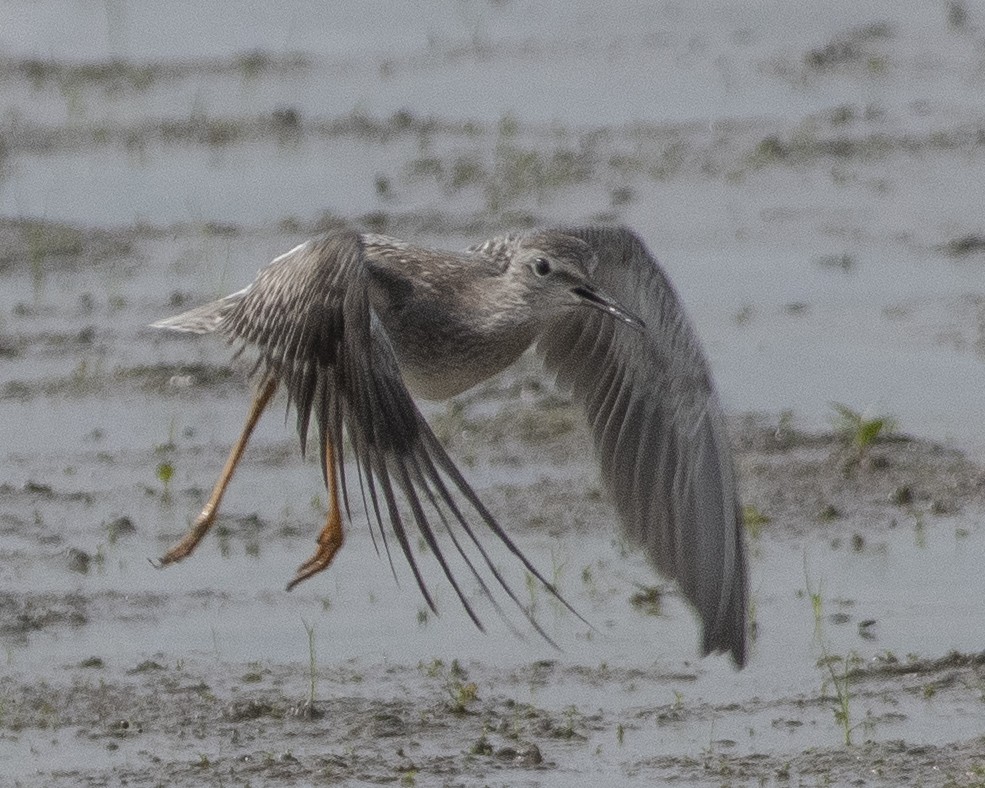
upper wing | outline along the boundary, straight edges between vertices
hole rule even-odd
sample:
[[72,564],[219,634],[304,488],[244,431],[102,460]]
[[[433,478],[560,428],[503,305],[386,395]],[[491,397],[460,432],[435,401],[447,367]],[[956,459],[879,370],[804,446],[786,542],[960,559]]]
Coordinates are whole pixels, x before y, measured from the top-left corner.
[[[281,380],[295,405],[303,448],[312,411],[319,426],[324,469],[326,439],[342,446],[343,429],[349,436],[355,454],[363,502],[370,518],[375,520],[389,556],[389,546],[382,522],[387,519],[426,600],[433,610],[434,602],[418,566],[408,535],[405,510],[441,566],[472,620],[482,627],[442,551],[432,526],[435,516],[449,534],[455,548],[495,607],[499,608],[483,573],[495,580],[543,636],[549,640],[489,557],[474,526],[480,521],[516,555],[526,569],[567,605],[551,584],[546,581],[501,528],[460,473],[417,408],[402,379],[390,339],[370,304],[362,238],[355,231],[339,230],[301,245],[268,265],[249,288],[217,303],[225,311],[216,329],[233,339],[258,347],[264,373]],[[347,511],[350,503],[340,450],[334,453]]]
[[729,651],[739,667],[746,659],[746,566],[735,474],[727,442],[724,420],[701,347],[668,279],[638,237],[624,228],[586,228],[561,230],[587,241],[595,250],[599,263],[591,275],[600,288],[646,322],[644,331],[631,328],[594,309],[572,309],[545,331],[538,344],[548,370],[557,373],[559,386],[570,388],[585,410],[592,431],[604,481],[613,498],[628,537],[644,548],[648,557],[661,572],[675,579],[701,616],[703,627],[703,653]]

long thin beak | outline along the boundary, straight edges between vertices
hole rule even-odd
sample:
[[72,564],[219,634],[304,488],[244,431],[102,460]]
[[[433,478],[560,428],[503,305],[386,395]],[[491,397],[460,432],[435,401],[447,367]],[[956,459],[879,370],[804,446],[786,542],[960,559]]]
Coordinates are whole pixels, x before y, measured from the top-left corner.
[[645,324],[643,320],[626,309],[616,301],[603,293],[587,286],[580,285],[572,289],[572,293],[580,299],[580,303],[597,309],[613,317],[626,323],[636,329],[641,331],[645,329]]

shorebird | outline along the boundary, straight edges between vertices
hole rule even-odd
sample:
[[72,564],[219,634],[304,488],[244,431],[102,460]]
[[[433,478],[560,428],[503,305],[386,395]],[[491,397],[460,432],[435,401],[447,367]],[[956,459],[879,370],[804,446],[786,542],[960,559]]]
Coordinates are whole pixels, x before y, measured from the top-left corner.
[[[390,553],[387,532],[396,540],[429,607],[435,606],[408,537],[412,523],[439,563],[471,619],[483,627],[443,553],[433,523],[441,523],[482,590],[499,610],[490,585],[500,585],[542,635],[547,637],[493,563],[481,540],[483,525],[557,598],[568,604],[516,546],[455,465],[416,406],[413,396],[438,400],[453,397],[506,368],[535,343],[546,368],[585,410],[602,475],[625,533],[662,575],[676,580],[703,623],[702,653],[727,652],[739,668],[745,663],[747,572],[736,480],[722,412],[699,341],[668,278],[638,236],[623,227],[574,227],[536,230],[497,237],[458,253],[429,249],[389,237],[342,228],[303,243],[269,263],[246,289],[152,325],[184,332],[221,334],[231,343],[259,351],[253,373],[259,382],[245,425],[204,508],[186,535],[158,561],[164,567],[188,556],[212,526],[222,498],[257,421],[280,385],[295,408],[303,452],[312,413],[318,426],[321,465],[330,508],[313,556],[299,567],[288,590],[328,567],[344,541],[341,500],[351,520],[347,473],[341,454],[344,434],[351,443],[363,505]],[[482,566],[496,582],[483,580]]]

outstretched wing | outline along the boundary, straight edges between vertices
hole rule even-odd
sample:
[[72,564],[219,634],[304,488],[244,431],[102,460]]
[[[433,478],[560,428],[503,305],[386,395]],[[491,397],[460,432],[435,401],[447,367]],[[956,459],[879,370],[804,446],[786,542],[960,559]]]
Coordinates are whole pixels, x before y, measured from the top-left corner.
[[646,329],[635,330],[594,309],[573,309],[555,321],[537,343],[547,369],[557,374],[559,386],[570,390],[584,408],[593,435],[603,480],[614,500],[627,536],[642,548],[659,571],[677,580],[687,599],[698,609],[703,625],[703,653],[728,651],[739,667],[746,659],[746,565],[735,474],[728,446],[723,415],[700,344],[667,277],[640,239],[627,229],[586,227],[560,230],[585,241],[595,250],[598,262],[592,276],[597,286],[645,321]]
[[[214,303],[212,315],[207,306],[192,312],[186,327],[179,315],[168,327],[194,330],[202,325],[259,350],[257,370],[282,382],[297,411],[299,437],[304,448],[312,412],[319,427],[323,469],[328,439],[341,448],[344,431],[349,437],[356,457],[362,499],[370,519],[374,521],[389,556],[389,544],[384,522],[388,522],[427,603],[434,609],[433,599],[415,558],[409,535],[411,520],[441,566],[470,617],[481,629],[481,623],[449,564],[436,537],[434,523],[439,521],[449,534],[453,545],[495,607],[500,610],[490,586],[499,585],[546,640],[550,640],[501,574],[484,547],[476,527],[480,522],[513,552],[525,568],[566,605],[552,585],[545,580],[497,523],[447,454],[417,408],[402,379],[391,342],[370,303],[362,236],[343,228],[299,246],[265,267],[247,289]],[[334,454],[347,512],[350,498],[340,450]]]

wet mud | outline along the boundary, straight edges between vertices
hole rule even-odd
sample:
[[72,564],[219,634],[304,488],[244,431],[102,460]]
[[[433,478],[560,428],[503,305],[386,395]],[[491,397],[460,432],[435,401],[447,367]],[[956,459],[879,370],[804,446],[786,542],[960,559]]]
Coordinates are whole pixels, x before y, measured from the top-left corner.
[[[561,588],[597,630],[531,596],[563,650],[497,627],[481,636],[455,608],[429,620],[415,590],[385,577],[365,595],[348,571],[342,581],[319,577],[294,596],[278,590],[292,561],[305,556],[317,522],[278,525],[255,515],[225,517],[214,540],[184,565],[159,573],[142,559],[166,540],[137,511],[95,526],[112,499],[141,495],[133,487],[81,495],[36,481],[3,488],[6,573],[15,579],[0,597],[7,664],[0,686],[3,758],[22,784],[291,784],[302,782],[568,784],[589,775],[627,785],[636,780],[734,784],[776,782],[974,784],[980,765],[985,654],[973,651],[909,650],[908,629],[921,629],[919,598],[905,589],[934,567],[937,551],[973,553],[982,546],[985,471],[955,450],[898,436],[873,442],[857,462],[845,435],[799,432],[790,425],[745,416],[735,427],[754,572],[754,645],[751,667],[737,675],[724,660],[696,660],[697,627],[670,587],[655,581],[618,540],[607,505],[578,456],[585,436],[567,425],[549,438],[499,428],[500,415],[470,418],[467,414],[498,402],[516,423],[517,409],[494,387],[463,406],[455,452],[482,465],[556,474],[560,480],[526,485],[495,483],[482,494],[541,565],[550,559]],[[888,571],[909,573],[885,607],[825,565],[846,563],[857,574],[874,558]],[[193,510],[203,491],[173,489],[170,496],[144,491],[158,510]],[[278,463],[297,476],[315,470],[291,459],[272,463],[262,450],[250,465],[259,483]],[[362,523],[348,548],[362,568],[377,562]],[[77,531],[42,527],[54,510],[86,512]],[[563,411],[550,394],[522,405],[520,418]],[[963,616],[945,599],[937,599],[931,616]],[[411,598],[394,623],[378,611]],[[286,643],[272,621],[289,610]],[[911,571],[907,552],[927,566]],[[208,465],[177,454],[172,462]],[[249,576],[223,581],[228,571]]]

